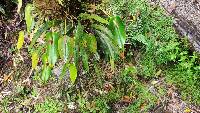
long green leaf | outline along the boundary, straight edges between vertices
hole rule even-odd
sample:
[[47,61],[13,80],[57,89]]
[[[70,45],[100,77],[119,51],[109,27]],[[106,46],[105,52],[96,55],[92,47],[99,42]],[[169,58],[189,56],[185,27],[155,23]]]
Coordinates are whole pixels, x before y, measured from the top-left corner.
[[72,84],[74,84],[76,80],[77,76],[77,69],[75,65],[74,64],[70,64],[69,69],[70,73],[70,77]]
[[113,34],[120,48],[123,48],[126,40],[125,26],[123,22],[120,18],[119,16],[115,16],[117,17],[112,17],[109,22],[109,27]]
[[66,49],[65,45],[65,41],[63,37],[59,39],[58,42],[58,50],[60,58],[63,59],[65,58],[65,49]]
[[80,42],[80,38],[82,38],[84,31],[83,33],[84,28],[79,21],[78,24],[75,35],[76,42],[79,43]]
[[42,73],[42,77],[41,78],[43,82],[47,82],[50,77],[51,73],[51,68],[50,67],[45,65],[43,68]]
[[64,59],[64,60],[66,63],[69,57],[69,50],[66,40],[68,40],[70,37],[67,37],[67,39],[64,37],[62,39],[61,37],[58,41],[58,51],[61,58]]
[[83,20],[89,19],[89,20],[93,19],[99,22],[104,24],[108,24],[108,21],[99,16],[95,14],[92,14],[82,13],[78,16]]
[[53,32],[52,34],[52,32],[48,32],[46,36],[47,38],[48,43],[47,48],[48,57],[48,61],[50,64],[50,66],[54,66],[57,61],[58,57],[58,40],[59,36],[58,33]]
[[111,30],[106,27],[101,25],[94,24],[91,26],[98,30],[102,31],[104,33],[110,38],[112,39],[114,37],[111,31]]
[[114,70],[114,62],[115,56],[114,58],[114,53],[118,52],[116,50],[115,52],[114,46],[112,42],[109,38],[108,36],[107,36],[103,33],[97,30],[95,31],[97,32],[99,36],[101,41],[102,41],[102,43],[106,44],[110,57],[110,59],[111,69]]
[[95,53],[97,52],[97,44],[96,37],[94,35],[88,34],[85,33],[84,40],[88,41],[87,42],[86,44],[88,45],[86,45],[90,52]]
[[114,67],[115,67],[114,63],[114,59],[110,58],[110,62],[112,71],[114,71]]
[[89,71],[89,65],[88,58],[89,60],[87,53],[83,50],[82,49],[81,54],[82,58],[83,66],[88,73]]
[[79,59],[80,55],[79,51],[80,52],[81,43],[83,42],[84,32],[83,33],[84,28],[79,21],[78,24],[75,35],[75,41],[74,56],[74,61],[76,66],[78,67]]
[[114,53],[116,52],[112,43],[112,41],[107,37],[109,36],[107,36],[103,33],[97,30],[96,31],[98,35],[99,35],[100,39],[101,40],[103,44],[105,44],[109,52],[110,57],[113,59],[114,59]]
[[109,38],[106,40],[110,40],[112,43],[113,48],[115,48],[116,53],[118,49],[117,45],[118,45],[115,39],[116,39],[114,35],[112,34],[111,30],[104,26],[100,25],[93,24],[92,27],[93,27],[97,30],[104,34],[106,37],[104,38]]

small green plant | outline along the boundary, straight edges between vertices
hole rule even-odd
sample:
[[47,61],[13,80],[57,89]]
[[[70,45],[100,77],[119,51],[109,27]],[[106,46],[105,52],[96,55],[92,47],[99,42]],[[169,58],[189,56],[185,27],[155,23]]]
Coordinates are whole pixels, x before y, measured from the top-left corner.
[[45,102],[36,104],[34,107],[35,109],[34,113],[39,113],[37,112],[42,113],[56,113],[64,111],[63,110],[63,105],[57,100],[50,99],[46,99]]
[[4,98],[4,100],[3,98],[0,104],[2,106],[0,108],[1,112],[9,113],[7,112],[9,112],[8,107],[9,99],[8,98]]
[[199,94],[200,92],[199,87],[200,87],[199,82],[199,72],[200,74],[199,67],[200,67],[198,63],[198,57],[196,53],[193,53],[193,55],[188,55],[190,54],[186,51],[182,51],[180,54],[178,62],[178,64],[173,67],[175,68],[170,69],[167,71],[167,75],[168,79],[167,80],[171,83],[172,83],[176,84],[179,89],[182,93],[181,92],[182,97],[184,100],[188,100],[192,103],[195,103],[200,104],[200,99],[199,101],[200,96]]
[[45,82],[48,80],[52,72],[51,71],[56,65],[57,62],[61,60],[64,64],[62,74],[66,74],[65,73],[68,68],[70,73],[70,78],[73,84],[75,83],[77,76],[77,72],[78,74],[82,67],[86,72],[89,72],[89,61],[91,57],[95,57],[98,61],[99,56],[98,51],[103,51],[105,55],[107,55],[111,63],[113,69],[114,65],[115,56],[124,50],[124,46],[126,38],[125,26],[119,16],[115,16],[111,17],[105,19],[95,14],[84,13],[80,13],[76,19],[77,20],[69,19],[47,19],[49,18],[44,19],[37,15],[37,13],[34,13],[34,5],[28,3],[25,9],[25,17],[27,29],[27,32],[20,31],[19,36],[18,45],[17,47],[19,51],[22,46],[24,40],[23,38],[24,34],[28,35],[31,41],[30,45],[29,45],[28,49],[32,57],[32,69],[37,70],[38,61],[42,61],[42,66],[41,79]]

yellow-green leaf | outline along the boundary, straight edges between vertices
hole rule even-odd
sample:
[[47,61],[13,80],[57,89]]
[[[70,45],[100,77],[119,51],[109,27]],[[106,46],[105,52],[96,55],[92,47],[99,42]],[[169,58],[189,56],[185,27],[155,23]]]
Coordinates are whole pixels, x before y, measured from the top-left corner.
[[20,10],[22,6],[22,0],[18,0],[18,6],[17,13],[20,13]]
[[36,69],[37,65],[39,60],[38,55],[36,52],[33,52],[32,57],[32,69]]
[[[58,51],[60,58],[65,60],[66,62],[68,59],[68,46],[66,44],[66,39],[63,37],[59,39],[58,42]],[[69,38],[69,37],[68,36],[68,38]]]
[[70,76],[70,77],[72,84],[74,84],[76,80],[77,76],[77,69],[75,65],[74,64],[70,64],[69,68]]
[[19,34],[17,45],[17,48],[18,50],[22,48],[24,41],[24,31],[20,31]]

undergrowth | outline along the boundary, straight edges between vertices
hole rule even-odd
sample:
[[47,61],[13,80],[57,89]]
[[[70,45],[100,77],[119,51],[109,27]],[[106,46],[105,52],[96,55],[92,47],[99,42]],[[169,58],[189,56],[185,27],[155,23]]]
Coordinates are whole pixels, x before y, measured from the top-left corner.
[[[118,14],[124,16],[124,20],[126,20],[127,26],[126,24],[128,38],[133,47],[140,50],[141,55],[140,56],[139,61],[137,61],[137,68],[139,72],[139,76],[145,78],[146,80],[157,79],[163,77],[170,83],[175,84],[181,94],[183,99],[189,101],[187,102],[199,104],[200,102],[199,97],[200,99],[199,91],[200,93],[199,86],[200,88],[199,81],[199,55],[192,51],[188,41],[184,38],[180,38],[173,27],[173,19],[165,14],[164,10],[157,6],[150,6],[146,0],[129,0],[127,1],[113,0],[110,6],[110,9],[114,9],[112,14]],[[159,70],[161,70],[163,74],[158,75]]]
[[[97,7],[110,17],[120,16],[126,24],[126,31],[127,39],[125,45],[125,52],[121,56],[116,58],[115,72],[111,69],[106,69],[101,64],[100,61],[90,61],[90,54],[85,59],[85,54],[82,54],[81,58],[84,68],[90,72],[88,73],[81,70],[81,76],[78,77],[80,84],[71,86],[63,85],[63,89],[60,96],[64,100],[58,100],[46,99],[44,103],[35,104],[33,108],[34,108],[36,112],[59,112],[63,110],[63,106],[67,103],[68,110],[72,109],[78,112],[88,113],[89,112],[99,112],[103,113],[112,112],[146,112],[155,107],[158,102],[162,101],[160,97],[166,95],[167,89],[160,86],[157,95],[153,94],[150,88],[152,84],[150,84],[152,80],[158,80],[162,78],[170,85],[174,85],[179,89],[177,90],[181,95],[182,99],[190,103],[198,105],[200,104],[200,77],[199,54],[192,52],[187,40],[187,39],[179,37],[173,27],[173,19],[165,14],[164,10],[157,6],[150,6],[146,0],[103,0],[101,4]],[[73,35],[79,36],[78,30],[85,34],[80,36],[80,40],[82,36],[98,39],[95,42],[95,48],[90,47],[87,49],[95,49],[96,54],[98,51],[96,49],[105,49],[105,45],[96,47],[99,43],[104,43],[98,41],[104,36],[101,32],[92,32],[88,34],[87,30],[88,26],[84,22],[84,13],[78,23],[76,23],[76,30],[72,25],[72,31],[70,39],[74,39]],[[94,19],[93,15],[89,15],[87,19],[91,25],[95,23],[101,25],[105,24]],[[3,105],[4,111],[7,111],[6,107],[8,106],[8,100],[5,98],[1,105]],[[106,31],[106,27],[101,29],[97,24],[93,30]],[[59,25],[64,29],[66,29],[66,24],[63,20]],[[62,33],[62,30],[53,29],[52,31],[58,31],[59,35],[63,34],[65,36],[66,33]],[[86,41],[84,46],[90,45],[88,40],[81,40],[82,42]],[[109,68],[113,68],[113,60],[111,63],[107,63]],[[102,35],[99,39],[97,35],[98,33]],[[109,50],[103,54],[105,55],[110,52]],[[82,44],[77,42],[77,46]],[[36,95],[32,89],[32,94]],[[84,65],[84,61],[86,60],[85,68]],[[77,61],[76,64],[81,63]],[[94,34],[97,38],[93,37]],[[116,57],[114,54],[112,57]],[[126,57],[123,60],[122,57]],[[67,25],[70,27],[71,24]],[[109,54],[108,59],[110,58]],[[64,67],[64,71],[66,71]]]

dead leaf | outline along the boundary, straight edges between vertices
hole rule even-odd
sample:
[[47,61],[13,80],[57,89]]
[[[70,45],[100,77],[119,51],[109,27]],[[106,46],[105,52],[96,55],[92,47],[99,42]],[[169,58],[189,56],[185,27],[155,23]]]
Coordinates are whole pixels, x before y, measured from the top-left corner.
[[123,60],[125,58],[124,53],[124,51],[120,53],[120,56]]
[[141,104],[140,109],[143,110],[144,110],[147,104],[146,103],[142,103],[144,104]]
[[129,96],[123,96],[122,99],[123,102],[127,103],[131,103],[132,102],[132,98]]
[[107,92],[112,90],[113,88],[113,86],[109,83],[105,83],[104,86],[104,90],[107,91]]
[[95,4],[90,4],[88,10],[87,11],[91,13],[95,12],[95,11],[97,7]]
[[6,82],[12,80],[12,79],[11,75],[15,72],[13,71],[8,75],[4,75],[3,81]]

